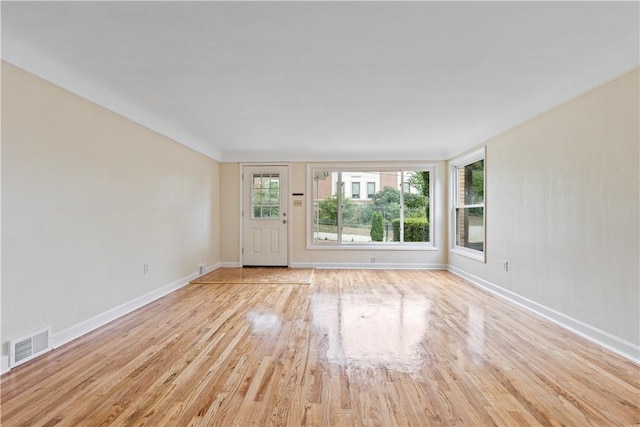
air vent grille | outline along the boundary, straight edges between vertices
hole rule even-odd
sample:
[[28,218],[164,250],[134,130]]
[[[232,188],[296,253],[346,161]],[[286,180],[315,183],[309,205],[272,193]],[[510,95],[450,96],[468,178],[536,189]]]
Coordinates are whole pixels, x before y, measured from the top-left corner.
[[10,367],[12,368],[36,357],[48,351],[51,347],[50,343],[51,339],[50,326],[34,332],[33,333],[10,341]]

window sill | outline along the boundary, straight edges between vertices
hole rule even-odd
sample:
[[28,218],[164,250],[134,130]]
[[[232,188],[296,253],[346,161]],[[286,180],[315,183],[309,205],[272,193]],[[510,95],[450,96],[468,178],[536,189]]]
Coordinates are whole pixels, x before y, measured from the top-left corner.
[[450,253],[453,253],[459,255],[484,263],[486,262],[485,253],[475,250],[458,246],[456,246],[450,249]]
[[307,250],[357,250],[380,251],[436,251],[439,249],[430,243],[422,244],[402,244],[404,245],[389,243],[387,244],[383,243],[374,245],[370,244],[348,243],[339,244],[333,243],[311,243],[313,244],[307,244]]

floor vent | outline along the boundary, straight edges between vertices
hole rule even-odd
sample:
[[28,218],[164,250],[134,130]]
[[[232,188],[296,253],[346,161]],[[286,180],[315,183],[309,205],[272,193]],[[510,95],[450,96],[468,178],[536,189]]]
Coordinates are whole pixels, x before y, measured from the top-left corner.
[[10,341],[10,355],[9,366],[12,368],[30,360],[46,352],[51,349],[51,328],[47,327],[22,337]]

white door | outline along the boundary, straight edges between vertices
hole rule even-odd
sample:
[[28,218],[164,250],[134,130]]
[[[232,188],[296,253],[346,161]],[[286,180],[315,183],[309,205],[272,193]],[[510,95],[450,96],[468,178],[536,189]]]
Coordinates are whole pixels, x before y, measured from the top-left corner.
[[287,214],[288,198],[287,178],[288,166],[243,166],[243,209],[242,213],[243,231],[243,244],[242,253],[244,266],[288,266],[288,218]]

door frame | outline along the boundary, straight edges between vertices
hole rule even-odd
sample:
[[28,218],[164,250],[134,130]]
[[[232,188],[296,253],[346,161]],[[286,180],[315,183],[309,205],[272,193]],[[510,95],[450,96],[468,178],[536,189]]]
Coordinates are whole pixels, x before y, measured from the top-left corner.
[[243,252],[244,240],[244,223],[243,219],[245,187],[243,176],[245,171],[245,167],[272,167],[277,166],[282,167],[286,167],[287,171],[287,192],[285,195],[286,199],[287,221],[286,225],[287,235],[286,241],[287,243],[287,267],[291,267],[291,262],[292,256],[291,252],[292,242],[291,230],[292,214],[292,199],[290,194],[291,190],[291,163],[277,162],[272,163],[268,162],[244,162],[239,164],[239,212],[239,259],[239,266],[243,268],[244,262],[244,256]]

